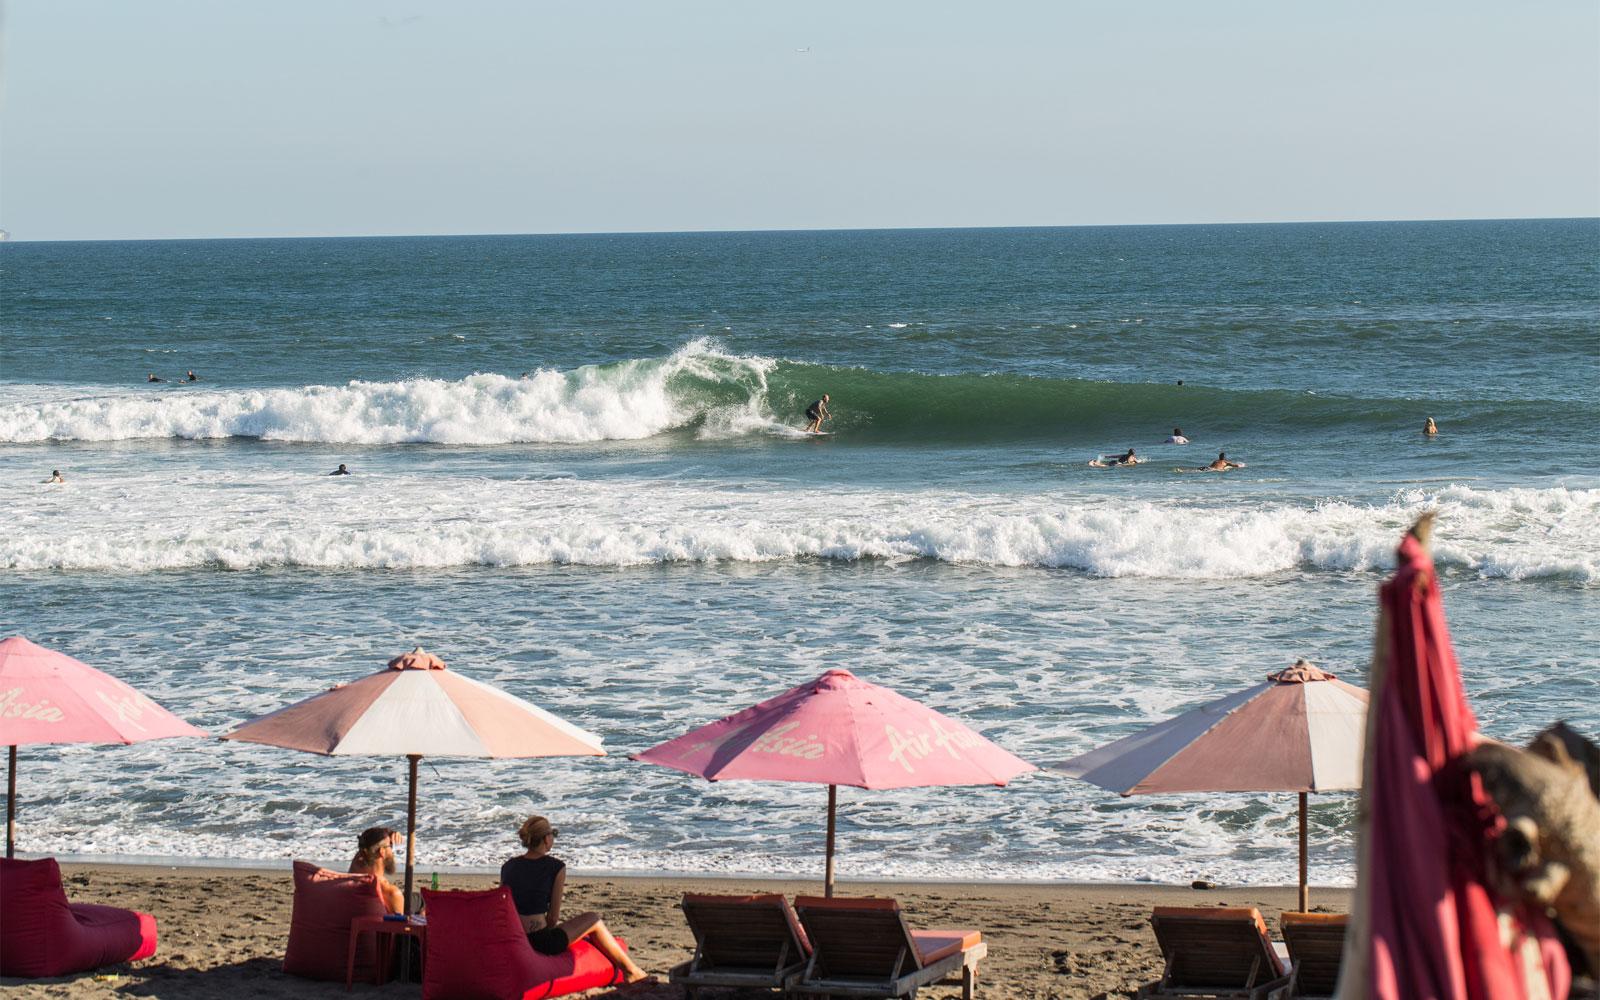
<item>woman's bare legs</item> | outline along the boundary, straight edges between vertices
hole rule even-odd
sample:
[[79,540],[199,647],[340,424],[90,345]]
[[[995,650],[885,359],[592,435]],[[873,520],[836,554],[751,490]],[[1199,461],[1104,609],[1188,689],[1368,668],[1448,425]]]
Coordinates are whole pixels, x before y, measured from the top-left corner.
[[598,950],[624,973],[625,981],[634,982],[649,978],[649,974],[636,965],[606,926],[598,913],[588,912],[564,921],[559,925],[566,933],[571,943],[588,937]]

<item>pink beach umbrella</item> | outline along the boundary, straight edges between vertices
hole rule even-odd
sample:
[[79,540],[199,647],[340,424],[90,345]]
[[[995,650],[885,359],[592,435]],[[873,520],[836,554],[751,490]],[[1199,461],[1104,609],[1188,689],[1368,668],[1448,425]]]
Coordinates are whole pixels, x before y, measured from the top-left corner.
[[385,669],[243,724],[222,738],[328,755],[405,756],[409,762],[405,899],[409,913],[414,869],[414,838],[419,759],[423,757],[516,758],[605,755],[599,737],[575,726],[530,703],[448,669],[442,660],[418,648],[390,661]]
[[127,684],[69,656],[41,647],[18,635],[0,642],[0,742],[8,746],[6,857],[14,857],[17,750],[22,745],[77,743],[132,743],[171,737],[203,737],[208,734],[171,714]]
[[1481,741],[1449,636],[1436,572],[1428,548],[1433,515],[1425,515],[1400,543],[1395,575],[1380,588],[1380,609],[1371,678],[1373,689],[1366,778],[1359,813],[1357,891],[1337,993],[1348,1000],[1406,1000],[1415,996],[1461,1000],[1529,1000],[1566,997],[1572,970],[1545,912],[1507,894],[1504,873],[1495,876],[1492,846],[1505,824],[1479,779],[1462,766],[1461,757]]
[[1269,676],[1265,682],[1202,706],[1050,768],[1125,796],[1185,792],[1299,792],[1299,904],[1302,911],[1308,907],[1307,864],[1307,792],[1360,788],[1367,693],[1302,659],[1289,668]]
[[861,680],[846,670],[829,670],[815,680],[634,756],[635,760],[673,768],[711,780],[763,780],[826,784],[829,788],[824,892],[833,895],[837,786],[844,785],[876,790],[922,786],[999,785],[1035,768],[963,725],[891,690]]

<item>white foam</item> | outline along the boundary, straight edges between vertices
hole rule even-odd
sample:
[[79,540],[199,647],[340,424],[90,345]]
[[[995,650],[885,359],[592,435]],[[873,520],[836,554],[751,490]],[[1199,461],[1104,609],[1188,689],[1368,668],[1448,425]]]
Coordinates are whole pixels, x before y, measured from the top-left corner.
[[1442,567],[1511,580],[1558,578],[1589,584],[1600,581],[1600,541],[1589,528],[1600,521],[1600,490],[1450,488],[1402,493],[1386,504],[1254,502],[1210,506],[1182,500],[1137,502],[1056,494],[981,494],[944,491],[833,490],[824,510],[791,488],[621,480],[490,480],[452,476],[322,476],[236,473],[178,479],[149,475],[107,482],[78,477],[65,489],[43,490],[32,484],[0,487],[15,529],[0,536],[0,568],[135,571],[208,567],[227,568],[401,569],[566,564],[621,567],[663,563],[759,563],[796,560],[925,560],[985,566],[1067,568],[1107,577],[1237,580],[1299,570],[1347,572],[1387,569],[1399,534],[1425,508],[1440,511],[1434,556]]
[[[728,355],[701,338],[666,357],[580,367],[569,371],[538,370],[521,379],[482,373],[457,381],[426,379],[381,383],[355,381],[343,386],[216,391],[185,385],[108,389],[85,396],[81,388],[7,387],[8,402],[0,408],[0,442],[91,441],[249,437],[275,441],[376,444],[423,442],[462,445],[583,442],[640,439],[703,421],[702,435],[761,433],[780,427],[766,410],[766,373],[774,363],[769,359]],[[695,382],[720,390],[709,394],[694,392]]]

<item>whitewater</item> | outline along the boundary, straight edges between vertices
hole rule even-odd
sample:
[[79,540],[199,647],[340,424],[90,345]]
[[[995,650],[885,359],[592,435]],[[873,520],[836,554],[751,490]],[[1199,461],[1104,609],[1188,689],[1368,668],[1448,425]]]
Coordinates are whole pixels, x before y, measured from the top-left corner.
[[236,475],[127,479],[5,491],[14,529],[0,540],[0,567],[13,570],[134,571],[210,568],[238,571],[271,568],[403,570],[555,564],[622,567],[661,563],[757,563],[804,559],[897,561],[915,559],[979,566],[1065,568],[1105,577],[1240,579],[1291,571],[1351,572],[1388,569],[1396,537],[1424,511],[1437,511],[1441,527],[1436,559],[1444,569],[1510,580],[1555,579],[1590,585],[1600,580],[1600,490],[1481,490],[1468,487],[1403,491],[1379,506],[1337,500],[1250,505],[1110,500],[1056,493],[1034,495],[831,489],[825,513],[804,492],[746,484],[740,489],[662,481],[513,480],[427,476]]

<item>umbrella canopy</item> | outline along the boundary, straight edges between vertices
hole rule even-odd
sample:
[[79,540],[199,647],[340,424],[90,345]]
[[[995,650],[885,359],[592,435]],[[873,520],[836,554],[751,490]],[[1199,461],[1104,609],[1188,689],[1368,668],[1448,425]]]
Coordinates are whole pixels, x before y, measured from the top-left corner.
[[1264,682],[1204,705],[1051,768],[1123,795],[1184,792],[1299,792],[1300,907],[1308,906],[1307,873],[1306,792],[1359,789],[1368,693],[1301,659],[1288,669],[1269,675]]
[[243,724],[222,738],[328,755],[406,756],[409,761],[405,903],[409,913],[414,865],[414,837],[418,763],[423,756],[506,758],[605,755],[599,737],[560,719],[533,704],[449,670],[443,661],[419,648],[389,661],[386,669]]
[[1374,693],[1358,835],[1358,881],[1353,923],[1348,934],[1338,994],[1351,1000],[1447,997],[1463,1000],[1529,1000],[1565,997],[1571,971],[1546,915],[1505,896],[1491,871],[1490,846],[1504,824],[1479,779],[1461,765],[1461,757],[1481,740],[1449,636],[1437,576],[1427,545],[1433,519],[1427,514],[1411,530],[1398,548],[1396,574],[1380,589],[1380,612],[1371,678]]
[[837,785],[876,789],[945,785],[1000,785],[1035,768],[961,724],[893,691],[861,680],[847,670],[829,670],[813,681],[632,757],[636,760],[673,768],[711,780],[764,780],[815,783],[829,786],[825,890],[832,895]]
[[0,641],[0,742],[9,747],[6,857],[14,857],[17,746],[26,745],[72,743],[133,743],[153,739],[208,735],[175,716],[127,684],[69,656],[34,644],[25,638],[16,636]]

